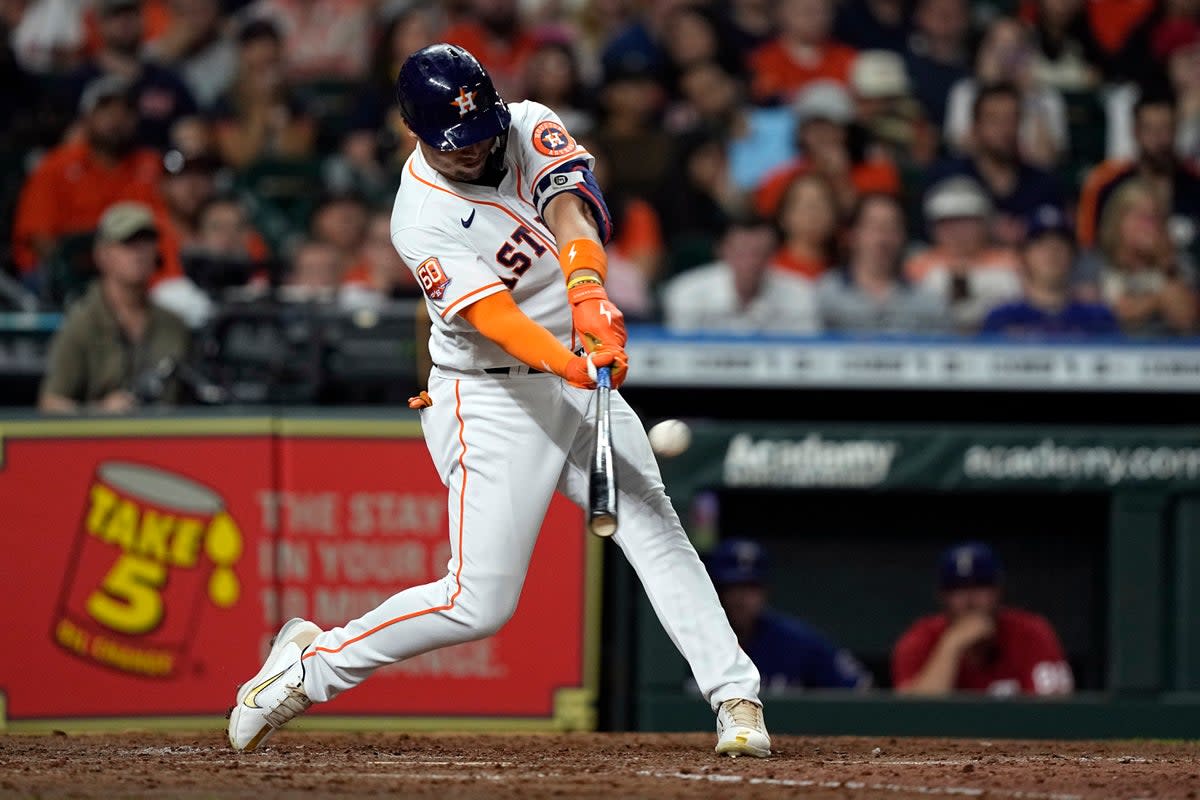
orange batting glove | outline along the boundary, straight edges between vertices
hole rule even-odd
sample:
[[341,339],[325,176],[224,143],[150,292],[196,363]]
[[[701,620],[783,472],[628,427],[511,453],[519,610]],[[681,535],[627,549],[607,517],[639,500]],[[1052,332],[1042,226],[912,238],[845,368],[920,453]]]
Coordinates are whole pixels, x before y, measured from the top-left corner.
[[596,389],[597,367],[611,367],[611,387],[616,390],[623,382],[628,372],[628,358],[623,350],[605,346],[583,356],[575,356],[568,362],[563,376],[572,386],[585,389]]
[[622,313],[608,297],[603,285],[593,279],[582,279],[568,286],[568,298],[572,308],[573,325],[581,341],[587,350],[594,351],[604,344],[622,350],[628,340]]

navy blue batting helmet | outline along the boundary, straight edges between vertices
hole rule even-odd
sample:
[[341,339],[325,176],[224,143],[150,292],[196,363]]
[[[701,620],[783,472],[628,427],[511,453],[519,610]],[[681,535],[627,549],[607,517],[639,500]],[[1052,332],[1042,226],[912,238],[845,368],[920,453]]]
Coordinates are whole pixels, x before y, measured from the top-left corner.
[[435,44],[422,49],[409,56],[401,67],[396,83],[397,100],[406,124],[422,141],[440,151],[449,151],[468,146],[505,132],[512,118],[486,70],[472,54],[457,45]]

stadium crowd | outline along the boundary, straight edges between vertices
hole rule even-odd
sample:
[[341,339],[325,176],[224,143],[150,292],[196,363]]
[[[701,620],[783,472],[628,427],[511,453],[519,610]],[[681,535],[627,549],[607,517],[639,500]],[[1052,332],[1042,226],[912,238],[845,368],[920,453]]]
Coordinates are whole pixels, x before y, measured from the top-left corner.
[[435,40],[461,44],[482,59],[506,100],[534,99],[555,109],[577,140],[593,153],[617,229],[609,248],[609,293],[628,317],[687,331],[1184,335],[1195,331],[1198,314],[1195,259],[1200,252],[1200,0],[440,0],[1,0],[0,182],[1,304],[56,308],[85,296],[101,217],[117,203],[141,203],[154,217],[131,234],[157,236],[159,266],[149,281],[151,297],[197,328],[228,298],[262,294],[362,308],[420,294],[389,240],[390,207],[403,163],[415,145],[393,102],[393,78],[406,55]]

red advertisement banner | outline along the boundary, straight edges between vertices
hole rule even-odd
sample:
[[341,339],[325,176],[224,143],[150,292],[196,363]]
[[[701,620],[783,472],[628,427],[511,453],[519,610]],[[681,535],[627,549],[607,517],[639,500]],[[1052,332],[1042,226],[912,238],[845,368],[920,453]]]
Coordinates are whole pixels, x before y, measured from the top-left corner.
[[[11,656],[0,660],[0,685],[9,726],[51,719],[181,717],[224,714],[239,682],[252,675],[281,620],[301,615],[324,627],[345,623],[400,589],[440,578],[447,564],[446,494],[419,437],[338,435],[338,422],[306,424],[301,435],[278,435],[266,419],[195,423],[155,421],[144,430],[115,423],[0,423],[0,567],[6,592],[1,619]],[[545,521],[517,612],[505,629],[492,638],[430,653],[380,670],[360,687],[312,710],[311,715],[546,720],[572,713],[579,725],[578,692],[565,713],[562,690],[586,688],[588,544],[578,509],[556,496]]]

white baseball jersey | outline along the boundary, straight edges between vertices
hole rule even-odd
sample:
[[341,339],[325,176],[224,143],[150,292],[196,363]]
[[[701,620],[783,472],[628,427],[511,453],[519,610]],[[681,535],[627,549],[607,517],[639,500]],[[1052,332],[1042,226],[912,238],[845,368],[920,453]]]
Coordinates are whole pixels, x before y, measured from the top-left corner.
[[527,101],[510,104],[511,122],[505,145],[505,176],[498,187],[450,181],[429,166],[418,147],[406,162],[391,221],[392,242],[423,288],[433,327],[429,350],[434,364],[462,370],[515,365],[514,359],[457,315],[466,307],[491,294],[507,290],[524,313],[556,336],[567,348],[574,349],[572,320],[556,244],[534,204],[535,187],[549,172],[579,159],[590,167],[594,159],[572,139],[556,115],[544,105]]
[[[594,391],[574,387],[556,375],[526,370],[459,316],[462,309],[494,292],[511,291],[520,309],[570,347],[574,330],[555,241],[537,214],[535,188],[555,168],[589,156],[573,142],[555,115],[541,105],[527,102],[509,105],[512,117],[504,155],[507,171],[498,188],[448,181],[429,166],[417,151],[407,162],[392,221],[393,243],[423,286],[434,329],[430,347],[434,363],[427,388],[432,404],[421,410],[421,423],[431,457],[448,492],[450,559],[442,579],[402,590],[360,617],[319,634],[305,655],[304,692],[314,702],[326,701],[366,679],[377,668],[435,649],[491,635],[514,613],[541,523],[556,489],[584,508],[588,501],[590,456],[595,438]],[[667,496],[642,423],[618,392],[613,392],[611,416],[620,509],[619,529],[613,537],[640,577],[663,626],[691,666],[698,685],[714,710],[726,699],[758,699],[759,673],[737,642],[714,589]],[[518,367],[499,373],[480,372],[481,368]]]

